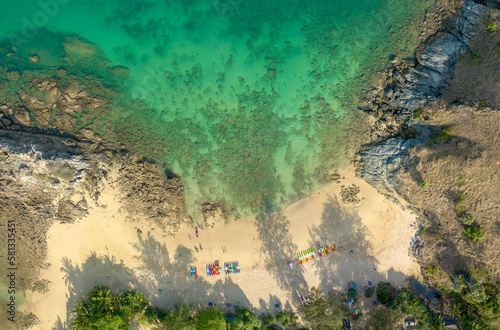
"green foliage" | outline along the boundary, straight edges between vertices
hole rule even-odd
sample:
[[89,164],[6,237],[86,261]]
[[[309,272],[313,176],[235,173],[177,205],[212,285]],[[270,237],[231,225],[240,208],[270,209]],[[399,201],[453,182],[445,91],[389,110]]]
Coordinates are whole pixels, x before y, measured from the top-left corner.
[[485,301],[487,298],[484,286],[480,283],[476,281],[469,286],[469,287],[473,300],[477,303],[481,303]]
[[379,302],[385,305],[387,305],[391,302],[392,302],[394,298],[395,290],[390,283],[386,282],[379,282],[377,285],[377,290],[376,297]]
[[400,308],[395,309],[387,308],[373,308],[370,312],[370,317],[367,323],[367,328],[375,330],[391,330],[396,329],[396,324],[401,321],[404,315]]
[[166,326],[167,329],[186,330],[195,330],[194,321],[192,317],[193,312],[192,305],[186,304],[176,305],[174,310],[169,310],[163,315],[161,323]]
[[489,276],[488,270],[482,267],[478,266],[473,266],[469,271],[470,273],[470,277],[478,281],[487,281],[490,279]]
[[472,214],[468,213],[462,219],[463,224],[467,226],[468,226],[472,225],[475,221],[475,217]]
[[327,296],[323,294],[320,288],[311,287],[309,294],[310,298],[302,307],[300,311],[304,318],[313,329],[340,329],[342,326],[342,318],[345,313],[342,304],[342,297],[340,294],[332,292]]
[[482,240],[485,236],[484,232],[483,234],[483,229],[478,226],[466,226],[464,229],[464,234],[472,241],[477,241]]
[[489,103],[488,100],[481,98],[479,98],[477,106],[477,110],[482,110],[486,105],[487,107]]
[[[456,205],[466,200],[467,196],[468,195],[462,192],[460,192],[457,194],[457,198],[455,200],[455,205]],[[460,176],[459,179],[457,180],[460,180]],[[461,177],[463,177],[462,175]]]
[[489,35],[493,35],[497,33],[497,28],[496,24],[493,20],[489,19],[486,22],[486,30],[491,34]]
[[471,49],[470,51],[471,51],[472,58],[473,60],[478,59],[479,59],[482,57],[478,55],[475,51]]
[[128,329],[130,323],[140,318],[147,304],[147,300],[142,294],[137,291],[127,291],[117,295],[111,292],[109,287],[102,285],[97,285],[87,294],[87,299],[81,298],[76,304],[72,312],[74,318],[71,325],[71,329]]
[[276,320],[282,324],[284,326],[290,326],[294,324],[297,318],[296,316],[292,314],[293,318],[289,314],[285,312],[281,312],[276,315]]
[[252,330],[261,328],[261,322],[256,315],[252,312],[246,309],[238,309],[234,320],[230,322],[230,330]]
[[271,315],[266,315],[268,316],[262,317],[262,321],[264,325],[270,325],[275,324],[275,317]]
[[432,315],[427,309],[426,305],[420,300],[411,292],[406,288],[398,290],[395,301],[395,305],[401,308],[402,312],[408,315],[412,315],[418,320],[421,329],[428,328],[433,322]]
[[[490,284],[482,284],[478,281],[473,279],[469,279],[465,276],[461,274],[455,277],[455,289],[456,294],[463,302],[458,301],[455,316],[461,316],[460,320],[464,329],[491,329],[487,325],[487,320],[497,320],[500,316],[500,299],[498,289],[494,286]],[[480,277],[486,279],[488,275],[484,274],[484,270],[478,269],[478,274],[473,272],[473,276]],[[482,327],[475,327],[475,324],[480,324]],[[468,306],[465,302],[469,304]]]
[[453,137],[451,134],[451,128],[443,128],[440,133],[439,135],[433,135],[433,137],[429,140],[428,145],[431,146],[432,146],[437,143],[443,143],[452,139]]
[[495,45],[495,49],[497,53],[500,53],[500,42]]
[[420,231],[420,235],[423,236],[427,235],[428,233],[426,228],[424,228]]
[[[470,178],[466,177],[463,175],[459,175],[456,179],[457,182],[463,185],[467,185],[470,184]],[[463,194],[464,195],[463,193],[459,193],[459,194]],[[466,198],[466,195],[465,196]]]
[[123,294],[119,296],[119,306],[118,308],[120,313],[125,319],[130,320],[134,320],[135,317],[141,315],[148,303],[148,302],[142,293],[139,293],[136,289],[131,291],[127,291],[123,293]]
[[422,108],[418,108],[415,113],[414,116],[417,119],[421,118],[423,113],[423,109]]
[[433,266],[428,267],[426,270],[427,275],[430,276],[436,276],[441,274],[441,270],[440,268],[433,265]]
[[208,308],[197,311],[194,316],[194,324],[197,330],[226,330],[226,325],[225,318],[222,312],[218,310],[214,307],[206,307]]
[[427,187],[427,182],[425,181],[423,181],[419,183],[419,188],[424,189]]
[[461,294],[465,288],[467,288],[466,280],[464,275],[462,274],[458,274],[460,275],[456,275],[454,281],[454,291]]
[[386,304],[390,301],[391,298],[389,293],[387,291],[383,290],[377,292],[377,300],[381,303],[385,305]]
[[368,298],[372,297],[374,292],[374,288],[370,287],[371,288],[367,288],[365,291],[365,296]]
[[467,211],[468,210],[464,207],[460,206],[455,206],[455,210],[458,215],[461,216],[465,216],[465,215]]
[[441,135],[437,138],[437,142],[440,143],[442,143],[450,140],[454,137],[451,134],[451,129],[449,128],[443,128],[441,131]]
[[493,328],[486,324],[485,320],[477,315],[470,313],[462,313],[459,319],[461,324],[461,329],[466,330],[484,330],[493,329]]

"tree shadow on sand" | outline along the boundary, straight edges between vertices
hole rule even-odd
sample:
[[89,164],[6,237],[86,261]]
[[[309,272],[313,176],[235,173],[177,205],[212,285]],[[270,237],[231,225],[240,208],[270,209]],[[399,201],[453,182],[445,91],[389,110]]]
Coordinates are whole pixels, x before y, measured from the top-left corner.
[[150,298],[153,304],[165,308],[174,308],[175,304],[192,303],[195,309],[206,307],[209,302],[214,303],[221,310],[225,312],[234,311],[234,307],[228,308],[224,305],[230,302],[232,306],[238,305],[252,309],[251,304],[242,290],[235,284],[230,276],[221,275],[219,280],[212,284],[203,279],[205,268],[198,268],[199,277],[190,276],[190,267],[196,264],[197,259],[193,251],[183,246],[178,246],[175,252],[171,254],[167,250],[166,245],[155,240],[151,237],[145,239],[139,238],[139,242],[133,246],[138,252],[138,257],[144,266],[136,270],[140,281],[151,295]]
[[66,295],[67,303],[67,309],[66,320],[58,319],[52,329],[66,329],[70,322],[70,314],[77,300],[85,295],[96,285],[102,284],[107,285],[114,290],[128,290],[137,289],[141,292],[145,288],[137,281],[133,271],[124,265],[123,260],[117,261],[106,256],[101,256],[94,252],[92,252],[83,264],[79,265],[66,258],[62,259],[63,265],[60,270],[65,274],[63,278],[70,293]]
[[[238,285],[234,283],[230,276],[221,275],[219,280],[212,284],[202,278],[204,269],[198,269],[199,274],[197,278],[190,275],[190,267],[195,264],[196,258],[193,251],[183,246],[178,246],[174,252],[170,253],[164,244],[157,241],[151,237],[143,238],[139,235],[139,242],[132,245],[138,253],[136,257],[141,261],[142,266],[134,269],[126,267],[123,261],[112,263],[108,256],[99,256],[95,253],[91,254],[82,265],[74,264],[68,259],[64,259],[61,270],[66,274],[64,278],[70,292],[67,298],[67,320],[58,319],[53,329],[65,329],[70,322],[70,313],[78,299],[86,295],[95,285],[102,284],[107,285],[115,292],[119,291],[136,289],[143,293],[153,305],[158,307],[172,309],[178,304],[188,303],[193,305],[195,309],[204,308],[210,302],[214,303],[220,310],[226,313],[234,313],[234,306],[245,307],[249,309],[253,309],[245,294]],[[231,307],[227,307],[225,303],[231,303]]]
[[368,281],[373,281],[372,285],[376,284],[374,279],[396,279],[402,284],[407,276],[403,273],[392,269],[384,274],[377,271],[378,265],[377,257],[373,253],[373,245],[366,239],[367,229],[362,220],[355,210],[346,210],[337,198],[330,196],[325,204],[320,225],[310,227],[311,245],[315,247],[328,244],[331,248],[332,243],[336,244],[337,248],[344,247],[323,257],[317,256],[314,262],[316,273],[320,278],[321,288],[326,292],[335,289],[347,289],[348,282],[354,281],[360,289],[368,285]]
[[[290,227],[290,221],[280,212],[269,211],[262,214],[256,219],[256,224],[259,238],[262,243],[261,250],[266,257],[266,268],[270,275],[276,280],[277,284],[282,290],[290,292],[293,297],[301,296],[308,291],[308,286],[301,267],[297,267],[297,257],[298,249],[297,245],[293,243],[292,237],[289,231]],[[295,269],[289,269],[288,262],[292,262]],[[283,302],[290,305],[290,302]]]

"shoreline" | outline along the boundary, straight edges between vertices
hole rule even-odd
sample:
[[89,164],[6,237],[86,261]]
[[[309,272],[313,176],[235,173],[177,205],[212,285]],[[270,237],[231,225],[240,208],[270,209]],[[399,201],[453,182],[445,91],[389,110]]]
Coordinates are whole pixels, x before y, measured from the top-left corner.
[[[213,294],[212,299],[214,300],[223,298],[223,296],[214,293],[217,288],[224,289],[224,295],[227,290],[231,296],[243,296],[247,298],[248,303],[254,306],[260,305],[261,307],[266,306],[270,311],[273,305],[271,299],[263,305],[260,303],[260,299],[257,299],[256,296],[268,291],[275,290],[276,284],[268,285],[266,284],[269,278],[269,274],[274,274],[279,271],[277,270],[273,273],[268,269],[274,269],[271,267],[268,268],[261,265],[263,260],[265,263],[265,258],[261,256],[260,250],[253,241],[240,240],[229,244],[228,254],[222,254],[221,249],[218,254],[223,256],[221,257],[231,256],[231,261],[235,258],[241,260],[247,260],[245,259],[255,260],[251,258],[256,258],[261,261],[257,267],[250,272],[242,266],[242,276],[238,278],[236,276],[240,275],[235,275],[229,276],[223,275],[220,277],[214,277],[208,278],[207,283],[209,284],[203,283],[203,289],[207,288],[211,289]],[[80,230],[91,236],[97,235],[95,231],[93,232],[88,229],[94,225],[99,225],[94,218],[94,222],[84,223],[84,220],[81,220],[75,224],[71,225],[56,223],[52,226],[54,229],[55,233],[52,232],[52,227],[48,234],[53,235],[48,241],[48,245],[50,250],[48,258],[53,258],[54,262],[60,261],[61,260],[56,260],[55,255],[51,254],[53,249],[50,242],[56,239],[53,237],[59,237],[61,241],[66,243],[67,246],[54,245],[59,247],[64,250],[68,250],[68,254],[73,254],[77,257],[71,260],[76,263],[74,264],[80,266],[86,264],[87,258],[85,253],[82,254],[82,251],[91,252],[89,249],[83,249],[79,253],[78,250],[74,245],[71,249],[66,248],[74,243],[72,239],[70,234],[63,231],[59,234],[55,229],[60,229],[65,226],[71,226],[75,228],[74,233],[76,236]],[[57,292],[62,293],[61,298],[65,294],[63,289],[59,282],[61,282],[62,276],[58,277],[55,275],[58,274],[59,276],[60,271],[54,268],[56,264],[55,263],[47,270],[43,270],[41,274],[40,278],[45,278],[42,276],[46,275],[46,277],[54,278],[52,291],[45,295],[39,294],[37,293],[27,294],[27,301],[31,300],[30,305],[35,307],[35,314],[41,316],[47,314],[46,308],[50,310],[55,303],[53,300],[55,300],[54,294]],[[151,242],[149,248],[158,248],[160,252],[165,247],[167,252],[176,250],[172,248],[176,243],[178,247],[184,240],[188,240],[187,236],[190,231],[193,238],[194,230],[187,225],[183,224],[181,228],[177,234],[176,233],[176,238],[172,239],[161,237],[157,233],[160,229],[157,227],[153,230],[148,238],[143,241]],[[254,223],[252,226],[248,226],[248,224],[256,221],[248,218],[247,219],[241,220],[224,225],[222,220],[217,221],[214,229],[209,229],[211,232],[210,235],[206,234],[206,237],[211,236],[210,241],[214,242],[223,239],[223,234],[216,234],[216,232],[224,228],[224,232],[227,230],[226,236],[231,233],[235,235],[242,232],[250,232],[250,229],[256,226]],[[333,187],[337,185],[336,183],[332,183],[324,187],[317,189],[316,192],[309,196],[301,199],[295,202],[288,204],[284,207],[285,213],[289,210],[294,210],[300,213],[301,207],[304,208],[306,207],[302,204],[307,204],[307,202],[314,203],[317,199],[317,192],[321,193],[329,189],[333,191],[338,188],[343,184],[352,183],[350,182],[344,182],[351,180],[358,180],[357,177],[346,176],[347,180],[342,180],[342,184],[338,184],[338,187]],[[317,279],[322,277],[317,273],[322,271],[320,267],[307,265],[303,268],[310,267],[302,273],[303,277],[293,277],[291,281],[296,285],[298,289],[294,289],[293,292],[298,292],[302,290],[301,283],[304,283],[303,278],[311,278],[310,283],[320,283],[322,281]],[[120,223],[124,225],[133,225],[132,223],[128,222],[123,219],[111,219],[111,210],[115,210],[117,215],[120,213],[118,209],[114,209],[113,202],[109,201],[107,210],[101,210],[100,213],[102,215],[106,214],[107,220],[106,225],[112,228],[118,229],[122,230],[122,227],[115,224]],[[316,214],[321,211],[316,211],[316,213],[311,214],[307,214],[303,216],[296,219],[290,220],[289,226],[295,230],[302,233],[308,232],[309,227],[304,225],[304,219],[309,219],[313,218],[312,223],[316,223],[318,220],[314,220]],[[144,293],[151,294],[151,301],[158,306],[163,307],[171,307],[171,305],[163,305],[162,301],[166,300],[169,296],[166,295],[171,293],[164,290],[165,294],[161,295],[154,296],[154,289],[151,285],[147,288],[143,288],[145,289]],[[129,266],[129,264],[133,264],[133,258],[126,257],[123,262],[121,271],[123,271],[126,273],[117,273],[115,280],[119,283],[126,280],[129,275],[126,271]],[[287,293],[281,289],[277,291],[276,297],[285,297],[280,299],[284,307],[286,305],[282,299],[289,299],[286,301],[290,301],[290,305],[293,309],[295,306],[293,303],[297,304],[297,302],[292,295]],[[252,252],[238,252],[237,254],[233,254],[232,255],[233,251],[237,251],[238,246],[234,244],[240,243],[243,244],[244,241],[247,244],[252,247]],[[299,238],[292,243],[296,245],[300,250],[303,245],[304,248],[309,247],[304,242],[308,243],[309,241],[303,238]],[[136,269],[140,269],[140,267],[130,268],[133,270],[131,274],[134,276],[142,276],[146,278],[152,274],[145,272],[142,273]],[[99,269],[113,271],[114,273],[114,264],[110,267],[103,261]],[[383,249],[380,251],[376,250],[385,258],[392,260],[390,257],[390,251]],[[419,274],[418,264],[413,261],[415,268],[410,267],[407,269],[412,269],[412,275],[418,276]],[[172,256],[172,254],[168,253],[169,258],[168,259],[172,266],[178,267],[179,265]],[[251,287],[245,287],[246,283],[251,281],[255,281],[260,287],[259,288]],[[137,238],[135,234],[134,230],[130,231],[130,228],[127,228],[127,234],[129,238]],[[159,268],[155,270],[154,275],[158,278],[162,278],[157,275],[163,269],[156,263],[153,264]],[[106,255],[103,251],[102,246],[94,251],[98,253],[97,256]],[[340,280],[339,288],[346,288],[343,284],[347,283],[347,278]],[[129,247],[124,250],[124,253],[128,253],[130,255],[137,252],[131,249]],[[215,253],[215,248],[206,249],[204,246],[204,253]],[[385,139],[375,145],[385,145],[390,139],[385,138]],[[195,294],[190,296],[192,296],[194,300],[200,301],[199,306],[202,306],[201,300]],[[388,272],[391,268],[377,267],[377,271],[384,271],[384,269]],[[406,120],[411,119],[413,113],[409,113],[403,114],[406,116]],[[199,258],[200,262],[197,262],[197,266],[201,261],[201,267],[207,259]],[[124,248],[119,246],[118,242],[114,246],[117,251]],[[118,262],[122,259],[111,253],[111,255],[115,257],[116,262],[120,265]],[[79,289],[79,294],[86,294],[86,289],[81,288],[83,289]],[[398,279],[396,283],[402,283],[399,285],[404,285],[404,280],[400,280]],[[98,259],[94,259],[96,265],[99,265],[98,260],[100,260],[100,256],[96,258]],[[82,287],[90,286],[91,283],[83,283]],[[147,237],[147,231],[143,231],[142,237]],[[188,292],[183,290],[182,296],[184,295],[189,296]],[[373,283],[377,281],[375,275],[374,274],[372,278]],[[202,254],[194,252],[194,258]],[[335,256],[325,257],[332,259],[327,263],[332,263],[333,257]],[[181,292],[176,290],[176,294],[181,296]],[[186,268],[186,274],[181,276],[189,277]],[[186,282],[185,285],[192,285],[192,282]],[[404,217],[398,218],[402,221],[406,221]],[[181,264],[187,267],[187,261]],[[220,284],[218,280],[222,280],[227,280]],[[23,309],[28,306],[25,304],[20,308]],[[61,306],[57,305],[58,310],[62,310]],[[241,225],[241,228],[235,224],[243,223]],[[180,235],[185,235],[184,239],[181,239]],[[200,267],[198,267],[198,273],[204,273],[200,271]],[[45,322],[44,325],[49,326],[49,322]],[[345,260],[342,260],[342,264],[345,265]],[[123,215],[119,215],[117,218],[123,217]],[[361,194],[365,193],[362,188]],[[318,264],[323,261],[324,260],[319,260]],[[67,292],[65,293],[70,295],[71,297],[71,293]],[[62,313],[58,314],[58,316],[61,317]],[[251,294],[247,294],[247,292],[251,291]],[[337,191],[336,194],[335,196],[339,196]],[[352,170],[348,170],[348,172],[353,172]],[[363,179],[359,179],[363,181],[368,185]],[[289,215],[285,218],[291,218]],[[377,229],[375,225],[373,230]],[[330,277],[328,280],[333,281]],[[356,207],[352,207],[352,209],[356,209]],[[191,243],[191,239],[187,242]],[[255,249],[257,249],[257,253],[255,253]],[[254,253],[257,257],[253,257]],[[381,276],[382,280],[384,280],[383,276]],[[305,282],[309,284],[309,281],[305,281]],[[179,299],[178,295],[175,299]],[[230,302],[234,304],[234,300]],[[368,187],[373,189],[373,186]],[[366,202],[363,200],[362,204]],[[406,258],[411,259],[410,256]],[[286,285],[290,283],[285,282]],[[80,298],[79,297],[75,295],[76,298]],[[368,191],[372,190],[367,188]],[[222,276],[226,276],[223,279]],[[283,278],[282,281],[286,281]],[[341,282],[345,280],[345,283]],[[244,289],[240,289],[241,286]],[[220,305],[220,302],[216,303]],[[256,308],[255,311],[259,311]],[[69,239],[65,236],[70,237]],[[175,295],[172,291],[173,296]],[[374,145],[369,145],[371,147]],[[377,192],[377,197],[379,195]],[[55,286],[57,282],[57,287]],[[167,260],[163,261],[167,262]],[[384,262],[388,262],[387,260]],[[284,268],[286,272],[286,268]],[[70,296],[70,300],[72,299]],[[389,204],[393,205],[392,203]],[[227,228],[232,227],[229,229]],[[194,223],[193,226],[194,229]],[[175,278],[177,277],[173,276]]]
[[[112,189],[103,196],[107,206],[93,208],[85,219],[72,224],[54,224],[48,234],[49,250],[47,260],[51,265],[47,270],[43,270],[39,277],[53,281],[49,294],[31,293],[27,295],[29,309],[37,315],[46,316],[40,325],[47,327],[59,318],[63,324],[68,311],[77,299],[88,292],[95,284],[106,284],[115,290],[136,288],[145,293],[157,307],[171,308],[174,304],[187,301],[199,308],[212,301],[220,306],[227,302],[249,308],[259,313],[271,310],[278,299],[286,310],[296,310],[299,305],[296,296],[305,295],[311,286],[321,286],[324,291],[346,288],[348,281],[355,280],[361,288],[369,282],[388,281],[403,287],[408,276],[419,276],[419,266],[408,255],[407,248],[415,230],[415,216],[401,210],[361,179],[354,177],[354,171],[350,169],[344,173],[342,184],[335,183],[320,189],[314,194],[291,205],[278,214],[271,214],[266,219],[238,221],[228,224],[216,223],[215,227],[199,232],[200,239],[196,239],[192,228],[184,224],[175,238],[162,236],[159,227],[140,225],[128,221],[119,211],[120,202],[115,199]],[[343,250],[307,263],[300,267],[295,254],[307,248],[332,243],[343,246]],[[205,264],[219,262],[239,261],[242,274],[207,277],[204,273]],[[340,186],[354,183],[361,188],[359,205],[344,205],[339,200]],[[195,280],[188,274],[190,265],[197,265],[199,277]],[[195,253],[194,244],[201,244],[204,250]],[[294,270],[288,270],[287,261],[294,261]],[[136,228],[140,228],[143,234],[138,234]],[[355,255],[348,254],[351,249]],[[61,300],[64,295],[68,301]],[[222,246],[228,251],[223,253]]]

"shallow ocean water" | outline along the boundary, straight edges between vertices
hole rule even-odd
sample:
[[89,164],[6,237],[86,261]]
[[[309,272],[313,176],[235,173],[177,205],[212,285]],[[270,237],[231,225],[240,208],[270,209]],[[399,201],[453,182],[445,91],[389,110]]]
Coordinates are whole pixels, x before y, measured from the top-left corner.
[[93,129],[102,136],[159,163],[183,178],[189,210],[195,216],[199,216],[199,205],[206,202],[220,203],[241,215],[254,214],[263,208],[280,206],[304,196],[327,181],[335,171],[345,166],[362,141],[365,118],[356,108],[356,96],[365,88],[369,88],[374,73],[383,68],[394,55],[410,56],[418,42],[417,34],[425,12],[435,1],[385,0],[318,0],[302,1],[223,0],[209,1],[95,0],[83,1],[55,0],[45,1],[28,0],[21,3],[1,4],[0,37],[15,46],[15,51],[24,56],[37,53],[41,57],[40,66],[64,67],[68,47],[62,46],[69,35],[75,35],[97,46],[99,50],[90,53],[77,49],[81,56],[69,63],[106,76],[110,66],[123,66],[129,70],[119,81],[120,93],[112,98],[112,107]]

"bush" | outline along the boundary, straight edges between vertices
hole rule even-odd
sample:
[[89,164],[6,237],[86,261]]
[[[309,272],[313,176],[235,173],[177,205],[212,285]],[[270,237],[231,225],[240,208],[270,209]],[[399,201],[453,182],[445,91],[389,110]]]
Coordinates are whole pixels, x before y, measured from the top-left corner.
[[369,329],[386,330],[392,330],[397,328],[396,326],[401,320],[404,316],[401,309],[383,308],[373,308],[370,312],[370,317],[367,323]]
[[484,302],[487,298],[485,290],[485,287],[480,283],[475,281],[473,284],[471,284],[469,288],[473,299],[476,303],[480,303]]
[[413,315],[419,322],[421,329],[428,329],[433,322],[432,318],[432,314],[428,311],[426,306],[424,302],[419,299],[411,292],[406,288],[398,290],[395,301],[395,306],[400,307],[403,312],[408,315]]
[[451,129],[449,128],[443,128],[441,132],[441,136],[438,137],[437,140],[438,143],[442,143],[450,140],[454,137],[451,134]]
[[[462,202],[467,198],[467,194],[466,194],[462,192],[461,192],[457,194],[457,198],[455,200],[455,205],[456,205]],[[462,175],[461,177],[463,177]]]
[[435,276],[440,274],[441,272],[440,268],[439,268],[435,266],[431,266],[425,270],[428,276]]
[[252,312],[244,308],[236,310],[236,314],[235,319],[229,323],[230,329],[233,330],[246,330],[261,329],[261,322],[256,315]]
[[222,312],[218,310],[214,307],[206,307],[208,308],[197,311],[194,316],[194,324],[196,329],[203,330],[226,330],[226,321],[224,316]]
[[425,228],[423,228],[420,233],[421,236],[423,236],[427,235],[427,229]]
[[275,324],[275,320],[274,316],[270,315],[268,315],[263,317],[262,318],[263,324],[266,325],[270,325]]
[[370,287],[372,288],[367,288],[365,291],[365,296],[368,298],[372,297],[374,292],[374,288]]
[[489,19],[486,22],[486,30],[492,35],[496,34],[497,30],[497,28],[496,24],[493,20]]
[[472,241],[477,241],[482,240],[485,236],[484,232],[483,234],[483,229],[479,227],[466,226],[464,229],[464,234]]
[[463,224],[467,226],[468,226],[472,225],[475,221],[475,217],[472,214],[468,213],[462,219]]
[[427,187],[427,183],[426,181],[422,181],[419,185],[419,188],[424,189]]
[[285,312],[281,312],[276,315],[276,320],[280,322],[283,326],[293,326],[298,318],[295,314],[289,314]]
[[414,116],[416,119],[421,118],[423,113],[423,109],[422,108],[418,108],[415,113]]
[[389,293],[387,291],[383,290],[377,292],[377,300],[381,303],[385,305],[386,304],[390,301],[391,298]]
[[87,296],[87,299],[81,298],[76,304],[72,312],[74,317],[70,328],[75,329],[128,329],[129,324],[143,317],[144,310],[148,303],[143,294],[135,290],[131,291],[127,291],[118,295],[114,294],[108,286],[98,285],[93,288]]

